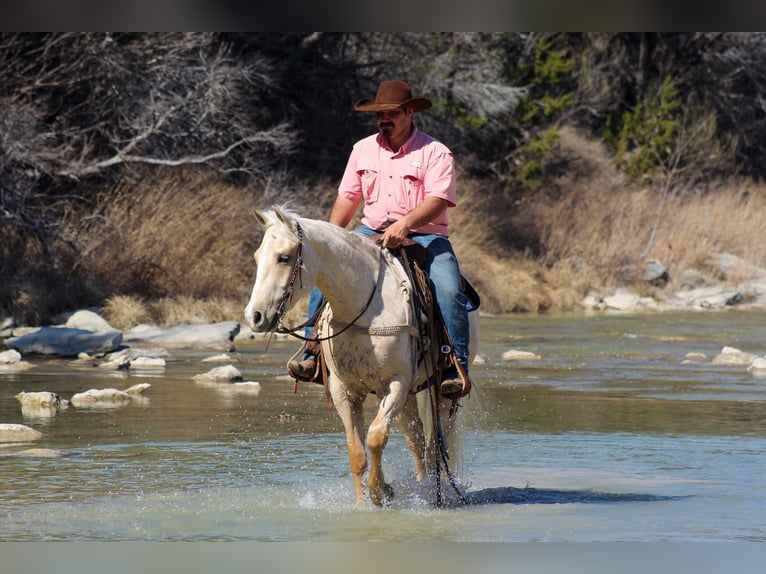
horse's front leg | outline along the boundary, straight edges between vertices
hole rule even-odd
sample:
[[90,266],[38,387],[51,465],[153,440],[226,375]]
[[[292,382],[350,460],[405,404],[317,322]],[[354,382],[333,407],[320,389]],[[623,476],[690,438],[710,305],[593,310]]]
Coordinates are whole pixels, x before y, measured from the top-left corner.
[[393,497],[393,490],[385,483],[382,468],[382,454],[388,440],[391,421],[403,410],[408,394],[408,390],[400,380],[393,380],[389,386],[389,392],[381,398],[377,415],[368,429],[367,438],[367,445],[370,451],[370,467],[368,479],[368,483],[370,498],[374,504],[380,506],[389,498]]
[[356,500],[357,505],[365,504],[365,495],[363,477],[367,467],[366,451],[363,438],[364,434],[364,415],[362,407],[363,399],[351,399],[345,390],[331,381],[330,390],[334,404],[344,427],[346,435],[350,469],[354,479]]

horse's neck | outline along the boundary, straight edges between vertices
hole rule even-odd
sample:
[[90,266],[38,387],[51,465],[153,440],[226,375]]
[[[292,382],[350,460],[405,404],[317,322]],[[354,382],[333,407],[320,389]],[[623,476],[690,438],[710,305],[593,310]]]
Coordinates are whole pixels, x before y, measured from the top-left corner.
[[340,320],[353,320],[363,308],[375,288],[380,270],[380,249],[371,242],[358,235],[326,222],[315,221],[306,223],[306,240],[320,261],[314,263],[318,268],[316,283],[332,307],[334,316]]

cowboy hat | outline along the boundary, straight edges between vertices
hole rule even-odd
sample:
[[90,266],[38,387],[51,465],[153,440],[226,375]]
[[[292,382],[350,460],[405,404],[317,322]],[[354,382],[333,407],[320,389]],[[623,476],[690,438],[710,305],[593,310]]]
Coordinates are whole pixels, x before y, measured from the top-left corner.
[[376,100],[364,99],[357,101],[353,108],[357,111],[367,112],[390,111],[403,107],[411,107],[416,112],[427,110],[433,105],[430,100],[421,97],[413,98],[410,87],[405,82],[397,80],[391,81],[382,81],[379,85],[375,99]]

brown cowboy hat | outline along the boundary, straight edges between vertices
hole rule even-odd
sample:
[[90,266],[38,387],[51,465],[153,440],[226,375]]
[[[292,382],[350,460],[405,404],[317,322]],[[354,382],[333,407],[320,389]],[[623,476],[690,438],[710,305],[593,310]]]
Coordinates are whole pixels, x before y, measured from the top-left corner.
[[353,108],[357,111],[367,112],[390,111],[403,107],[412,107],[416,113],[422,111],[429,109],[432,105],[431,101],[423,97],[413,98],[410,87],[405,82],[397,80],[391,80],[389,81],[382,81],[379,85],[375,99],[376,100],[364,99],[357,101]]

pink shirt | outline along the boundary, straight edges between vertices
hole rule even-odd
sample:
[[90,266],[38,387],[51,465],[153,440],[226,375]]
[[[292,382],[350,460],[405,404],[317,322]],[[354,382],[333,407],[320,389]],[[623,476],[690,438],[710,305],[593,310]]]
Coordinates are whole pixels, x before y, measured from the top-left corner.
[[[338,194],[350,199],[355,199],[362,195],[364,199],[364,205],[362,223],[373,229],[382,230],[387,222],[397,220],[419,205],[426,197],[437,197],[447,200],[450,208],[456,206],[456,184],[452,154],[446,146],[415,128],[411,136],[396,153],[391,150],[382,135],[374,134],[359,141],[354,145],[339,187]],[[437,219],[419,228],[410,231],[448,236],[448,219],[446,209]]]

